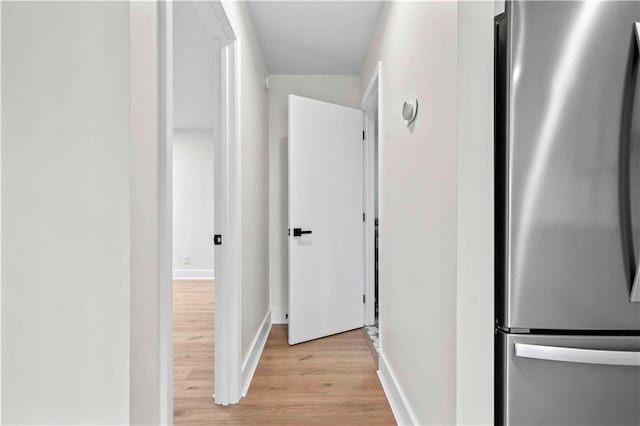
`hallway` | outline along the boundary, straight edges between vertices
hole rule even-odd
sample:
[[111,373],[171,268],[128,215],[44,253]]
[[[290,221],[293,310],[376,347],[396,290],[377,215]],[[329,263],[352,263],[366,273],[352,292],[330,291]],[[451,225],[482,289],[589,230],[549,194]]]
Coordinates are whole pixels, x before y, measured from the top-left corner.
[[[203,0],[165,1],[0,1],[0,272],[0,424],[15,425],[347,425],[494,425],[513,410],[502,389],[509,366],[532,363],[553,384],[562,378],[537,361],[517,355],[514,349],[545,344],[496,338],[496,332],[521,328],[567,331],[569,354],[580,330],[640,332],[640,284],[632,287],[630,265],[639,263],[632,233],[640,219],[633,195],[640,159],[632,143],[640,123],[640,81],[633,80],[640,37],[640,2],[558,2],[347,0],[343,1]],[[637,376],[612,374],[593,366],[591,371],[623,390],[612,405],[607,386],[591,387],[593,397],[550,386],[523,379],[519,388],[547,404],[533,414],[553,416],[555,412],[606,415],[608,405],[640,426],[640,410],[626,409],[620,402],[640,400]],[[505,301],[514,253],[527,265],[513,276],[530,295],[557,296],[537,310],[520,297]],[[511,23],[531,19],[535,48],[513,36]],[[517,311],[524,305],[528,320],[507,325],[500,310]],[[519,67],[502,49],[515,42],[527,59]],[[378,341],[371,349],[364,327],[378,321]],[[499,244],[511,231],[521,244],[512,253]],[[639,352],[638,347],[590,347],[586,351]],[[567,291],[576,277],[588,280],[590,291]],[[503,130],[518,121],[518,146]],[[519,121],[507,113],[518,98]],[[525,95],[514,98],[508,90],[518,86]],[[506,424],[542,424],[528,418]],[[513,209],[519,220],[505,220]],[[574,378],[572,365],[561,369]]]
[[273,326],[247,396],[238,405],[224,407],[213,404],[213,287],[210,282],[180,282],[174,284],[174,425],[207,425],[216,424],[239,425],[299,425],[303,424],[330,425],[395,425],[392,413],[376,374],[376,367],[363,332],[359,329],[322,339],[293,346],[287,344],[287,325]]

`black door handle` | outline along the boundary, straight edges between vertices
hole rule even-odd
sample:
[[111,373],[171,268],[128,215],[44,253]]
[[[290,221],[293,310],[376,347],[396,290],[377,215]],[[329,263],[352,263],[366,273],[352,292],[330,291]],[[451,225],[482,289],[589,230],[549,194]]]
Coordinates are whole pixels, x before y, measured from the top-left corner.
[[310,230],[303,230],[300,228],[293,228],[293,236],[295,237],[299,237],[303,235],[304,234],[312,234],[312,231]]

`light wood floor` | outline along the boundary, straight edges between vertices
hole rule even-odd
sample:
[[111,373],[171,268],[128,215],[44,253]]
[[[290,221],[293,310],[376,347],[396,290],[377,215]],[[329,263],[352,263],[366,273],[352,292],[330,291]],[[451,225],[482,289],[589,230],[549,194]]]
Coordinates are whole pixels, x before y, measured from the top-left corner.
[[394,425],[394,419],[376,374],[376,366],[363,332],[357,330],[293,346],[287,344],[287,326],[274,324],[247,395],[239,404],[226,407],[216,406],[213,402],[213,286],[200,283],[180,283],[174,285],[174,423],[178,425]]
[[174,281],[173,286],[173,381],[174,403],[174,421],[176,425],[194,424],[189,421],[192,409],[212,406],[214,371],[214,341],[213,337],[214,325],[214,288],[213,281]]

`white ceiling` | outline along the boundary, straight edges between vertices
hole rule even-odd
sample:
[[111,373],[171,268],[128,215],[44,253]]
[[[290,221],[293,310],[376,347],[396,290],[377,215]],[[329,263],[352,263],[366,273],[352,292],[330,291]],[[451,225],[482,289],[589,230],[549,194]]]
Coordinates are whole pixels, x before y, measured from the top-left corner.
[[269,74],[359,74],[362,63],[379,14],[381,2],[377,1],[249,1],[249,8],[255,29],[264,53]]

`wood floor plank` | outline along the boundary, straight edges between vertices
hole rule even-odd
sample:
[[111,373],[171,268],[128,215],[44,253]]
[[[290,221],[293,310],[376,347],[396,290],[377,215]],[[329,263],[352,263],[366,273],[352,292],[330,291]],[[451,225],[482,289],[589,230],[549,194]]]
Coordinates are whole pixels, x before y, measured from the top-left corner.
[[179,426],[184,425],[202,426],[207,425],[392,425],[396,423],[376,374],[376,365],[361,329],[293,346],[287,344],[287,326],[274,325],[267,341],[247,396],[239,404],[225,407],[215,405],[212,398],[214,353],[213,330],[213,282],[174,282],[174,423]]

